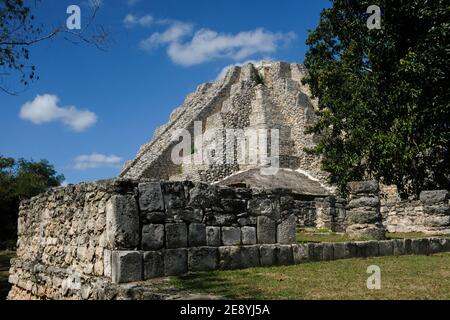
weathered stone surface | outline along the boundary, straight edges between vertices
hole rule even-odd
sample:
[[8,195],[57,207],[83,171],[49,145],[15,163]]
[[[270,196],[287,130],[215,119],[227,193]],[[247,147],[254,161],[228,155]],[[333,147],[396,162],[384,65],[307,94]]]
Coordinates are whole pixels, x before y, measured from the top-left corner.
[[188,248],[188,261],[189,271],[208,271],[217,269],[219,264],[219,259],[218,248],[212,247],[199,247],[195,248]]
[[406,255],[413,254],[412,247],[412,240],[410,239],[405,239],[403,240],[404,244],[404,248],[405,252]]
[[394,251],[393,242],[389,240],[385,240],[387,241],[380,241],[378,242],[379,250],[379,255],[382,256],[390,256],[394,254]]
[[277,227],[277,242],[281,244],[290,244],[295,243],[296,239],[296,216],[294,215],[290,215],[287,219],[283,220]]
[[203,218],[203,213],[202,209],[194,208],[196,209],[187,208],[189,209],[185,209],[181,210],[179,214],[178,213],[178,218],[186,222],[198,223],[202,222]]
[[428,255],[429,253],[429,244],[427,239],[411,239],[411,250],[413,254],[422,255]]
[[441,216],[435,215],[437,216],[431,216],[425,217],[424,221],[424,225],[430,227],[446,227],[446,226],[450,227],[450,215],[446,216]]
[[151,251],[158,250],[164,247],[164,240],[165,236],[164,231],[164,225],[160,224],[150,224],[142,226],[142,249],[147,251]]
[[186,201],[184,186],[182,182],[171,182],[165,181],[161,182],[161,186],[165,207],[167,212],[171,215],[174,209],[181,209],[185,207]]
[[378,193],[379,189],[379,186],[377,181],[358,181],[354,182],[350,182],[347,186],[350,193],[355,194],[371,194]]
[[450,199],[450,194],[448,190],[436,190],[432,191],[422,191],[420,194],[420,201],[421,201],[426,204],[435,204],[444,202],[449,199]]
[[366,244],[365,255],[368,257],[375,257],[381,255],[380,252],[379,241],[367,241]]
[[438,253],[443,251],[441,246],[441,242],[439,238],[430,238],[429,241],[429,253],[432,254]]
[[276,222],[270,218],[268,217],[262,216],[258,216],[257,221],[257,240],[259,244],[272,244],[276,243],[276,235],[277,231]]
[[345,243],[334,243],[333,246],[333,253],[334,259],[339,260],[337,259],[342,259],[346,258],[345,251]]
[[353,224],[355,225],[351,225],[346,228],[346,232],[350,237],[357,238],[362,238],[375,239],[380,240],[385,239],[385,230],[381,225],[369,224]]
[[189,247],[196,247],[205,246],[206,244],[206,227],[204,224],[198,223],[191,223],[189,226],[189,239],[188,244],[189,242]]
[[323,250],[322,259],[325,261],[333,260],[334,258],[334,247],[332,243],[324,243],[323,246]]
[[219,265],[220,269],[224,270],[229,269],[236,269],[241,268],[242,264],[241,255],[241,248],[236,246],[223,246],[225,247],[220,247],[218,248],[219,252]]
[[255,227],[251,227],[245,226],[241,228],[242,245],[254,245],[257,243],[256,234],[256,229]]
[[443,252],[450,252],[450,238],[442,238],[441,240],[440,238],[441,247]]
[[357,257],[358,250],[357,245],[355,242],[345,242],[345,258],[352,258]]
[[375,207],[375,208],[380,206],[380,202],[379,197],[375,196],[365,196],[354,199],[353,199],[348,203],[348,207],[350,208],[367,207]]
[[253,246],[242,246],[241,249],[241,263],[242,263],[241,267],[243,268],[247,268],[256,267],[260,266],[260,258],[259,247],[255,245],[251,245]]
[[321,243],[316,243],[312,245],[312,249],[311,254],[312,252],[311,260],[314,261],[322,261],[323,257],[323,244]]
[[239,245],[241,244],[241,229],[238,227],[222,227],[222,242],[224,246],[228,246]]
[[358,208],[360,209],[355,209],[347,212],[347,221],[352,224],[373,224],[379,222],[382,218],[379,211],[373,209],[369,209],[365,210],[362,208]]
[[158,251],[152,251],[144,252],[143,257],[143,268],[144,272],[143,275],[145,280],[153,278],[160,277],[164,276],[164,255],[162,250]]
[[142,257],[139,251],[112,251],[112,281],[115,283],[122,283],[133,282],[142,280]]
[[149,182],[147,183],[141,183],[138,185],[139,195],[139,205],[141,212],[164,211],[164,205],[162,193],[161,186],[160,182]]
[[188,272],[188,256],[187,249],[171,249],[165,250],[164,257],[164,273],[166,276],[181,275]]
[[106,208],[107,237],[112,249],[133,249],[138,247],[139,243],[139,214],[136,199],[131,195],[113,195],[107,203]]
[[260,245],[260,260],[261,266],[272,266],[276,264],[277,258],[277,246],[272,244],[268,244],[266,245]]
[[282,265],[290,265],[294,263],[293,252],[292,246],[290,245],[277,245],[277,264]]
[[221,228],[219,227],[213,227],[209,226],[207,227],[206,228],[206,238],[207,246],[218,247],[221,245]]
[[170,249],[181,248],[185,248],[188,246],[187,235],[187,228],[185,223],[169,223],[165,225],[166,237],[166,247]]
[[405,255],[405,245],[403,240],[401,239],[394,239],[396,240],[392,240],[393,244],[393,255],[397,256],[404,255]]
[[280,213],[281,215],[279,199],[274,198],[258,197],[249,201],[248,208],[249,212],[256,216],[262,215],[270,218],[276,220],[280,219]]
[[292,244],[293,251],[293,255],[294,263],[297,264],[301,263],[308,262],[312,259],[311,248],[311,244],[294,244],[293,246]]

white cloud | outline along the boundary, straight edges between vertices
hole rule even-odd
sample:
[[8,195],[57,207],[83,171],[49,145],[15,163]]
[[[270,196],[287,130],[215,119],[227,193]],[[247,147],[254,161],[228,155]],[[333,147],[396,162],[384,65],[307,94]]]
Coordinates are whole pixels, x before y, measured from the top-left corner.
[[77,170],[83,170],[104,167],[115,167],[113,168],[120,167],[123,159],[115,155],[106,155],[95,153],[93,153],[89,155],[80,155],[74,159],[74,164],[73,168]]
[[141,41],[141,48],[145,50],[149,50],[153,49],[159,45],[167,44],[167,52],[172,61],[179,65],[190,66],[195,65],[223,58],[235,60],[236,61],[243,60],[257,54],[270,54],[275,52],[282,46],[287,44],[296,38],[296,34],[292,32],[284,33],[275,33],[259,28],[254,30],[241,32],[234,34],[229,34],[221,33],[208,29],[201,29],[197,31],[189,41],[182,42],[183,37],[192,34],[192,24],[174,23],[163,33],[155,33],[145,40]]
[[127,14],[124,19],[123,22],[124,23],[126,27],[130,28],[135,26],[148,27],[152,25],[155,21],[155,19],[150,15],[138,16],[131,14]]
[[97,120],[96,114],[87,110],[80,110],[74,106],[59,107],[59,98],[55,95],[46,94],[44,95],[37,95],[35,99],[24,104],[21,108],[19,115],[21,119],[30,121],[35,124],[42,124],[52,122],[60,122],[69,127],[75,131],[82,131],[95,124]]
[[140,47],[145,50],[150,50],[159,46],[160,45],[177,42],[181,40],[184,37],[192,34],[193,30],[193,26],[190,24],[176,21],[171,23],[170,27],[165,31],[161,33],[157,32],[152,34],[149,38],[141,41]]

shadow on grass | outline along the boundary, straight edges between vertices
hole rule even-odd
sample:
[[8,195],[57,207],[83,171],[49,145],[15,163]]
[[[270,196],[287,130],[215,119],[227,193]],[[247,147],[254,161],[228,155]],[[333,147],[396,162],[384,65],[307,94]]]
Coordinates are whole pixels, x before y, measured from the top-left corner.
[[11,287],[11,286],[8,281],[10,264],[10,259],[14,257],[14,253],[10,251],[0,251],[0,300],[5,300]]
[[206,293],[215,295],[229,299],[264,299],[264,292],[248,284],[253,282],[252,281],[248,282],[236,281],[239,279],[247,279],[261,276],[248,270],[235,270],[233,271],[215,271],[194,273],[182,276],[175,277],[171,279],[171,284],[176,286],[181,291],[185,291],[191,293]]

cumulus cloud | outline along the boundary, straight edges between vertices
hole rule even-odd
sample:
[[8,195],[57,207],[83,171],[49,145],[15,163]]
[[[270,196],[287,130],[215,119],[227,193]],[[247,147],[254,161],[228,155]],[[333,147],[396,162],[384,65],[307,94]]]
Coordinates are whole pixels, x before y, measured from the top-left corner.
[[152,25],[155,21],[154,17],[150,15],[138,16],[131,14],[127,14],[124,19],[123,22],[126,27],[130,28],[136,26],[144,27],[148,27]]
[[74,106],[59,107],[59,98],[55,95],[46,94],[44,95],[37,95],[33,101],[26,102],[21,108],[19,115],[21,119],[26,120],[38,125],[51,122],[60,122],[72,129],[72,130],[80,132],[95,124],[97,120],[96,114],[87,110],[80,110]]
[[166,44],[175,43],[179,41],[186,36],[191,35],[193,31],[193,26],[190,24],[176,21],[172,23],[167,30],[161,33],[159,32],[154,33],[146,39],[141,41],[140,47],[145,50],[150,50],[162,45]]
[[192,33],[192,25],[178,22],[173,24],[163,33],[155,33],[141,42],[141,48],[145,50],[150,50],[160,45],[167,45],[167,53],[174,63],[185,66],[191,66],[223,58],[226,58],[238,61],[245,59],[257,54],[270,54],[276,52],[280,47],[289,43],[296,38],[296,34],[292,32],[284,33],[274,33],[261,28],[249,31],[245,31],[234,34],[229,34],[221,33],[208,29],[201,29],[195,32],[191,39],[187,41],[183,41],[184,37]]
[[83,170],[104,167],[112,167],[116,168],[120,166],[122,162],[122,158],[115,155],[108,155],[93,153],[89,155],[80,155],[74,159],[74,164],[73,168],[77,170]]

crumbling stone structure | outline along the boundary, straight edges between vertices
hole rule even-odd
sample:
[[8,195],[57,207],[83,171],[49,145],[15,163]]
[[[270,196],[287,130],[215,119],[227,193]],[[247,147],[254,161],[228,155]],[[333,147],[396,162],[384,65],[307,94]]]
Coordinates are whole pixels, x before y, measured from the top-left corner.
[[[310,224],[320,227],[356,230],[357,234],[374,238],[381,232],[376,193],[377,185],[373,182],[360,182],[351,184],[352,196],[346,211],[342,199],[331,198],[307,200],[289,190],[277,189],[271,190],[227,187],[190,182],[172,182],[148,180],[137,181],[117,179],[57,188],[21,203],[19,217],[19,235],[17,257],[12,262],[9,280],[13,286],[8,299],[92,299],[163,298],[145,286],[145,281],[157,277],[207,270],[244,268],[260,266],[285,265],[304,262],[384,255],[428,254],[450,250],[450,239],[440,238],[405,240],[296,244],[296,227]],[[423,193],[425,212],[435,212],[446,207],[441,203],[448,195],[441,191]],[[313,202],[318,211],[311,217]]]

